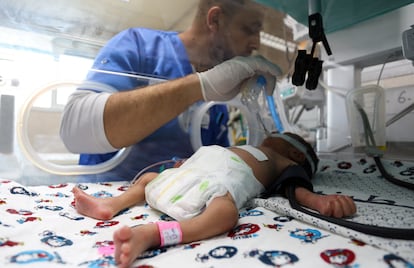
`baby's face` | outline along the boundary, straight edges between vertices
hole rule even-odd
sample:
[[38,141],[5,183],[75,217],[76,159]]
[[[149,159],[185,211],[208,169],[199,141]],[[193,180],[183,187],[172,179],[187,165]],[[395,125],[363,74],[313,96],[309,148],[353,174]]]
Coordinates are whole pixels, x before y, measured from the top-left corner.
[[288,142],[285,140],[281,138],[277,137],[266,137],[263,142],[262,145],[271,149],[284,157],[288,158],[296,163],[300,163],[303,159],[303,154]]
[[293,148],[292,147],[291,144],[284,140],[284,139],[277,137],[266,137],[263,142],[262,144],[263,146],[271,148],[274,151],[285,157],[289,158],[289,149]]

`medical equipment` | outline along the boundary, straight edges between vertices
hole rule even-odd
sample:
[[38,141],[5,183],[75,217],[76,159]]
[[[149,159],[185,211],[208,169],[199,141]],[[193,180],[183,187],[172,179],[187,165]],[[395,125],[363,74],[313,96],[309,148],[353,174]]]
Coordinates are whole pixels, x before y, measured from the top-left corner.
[[[301,112],[306,109],[307,110],[311,110],[316,106],[322,109],[325,105],[325,95],[321,86],[316,89],[311,91],[302,86],[296,86],[292,84],[288,81],[282,81],[279,86],[279,95],[284,105],[287,114],[289,114],[289,110],[297,107],[302,105],[302,109]],[[300,113],[295,120],[289,117],[289,122],[295,124],[299,120]],[[321,121],[320,125],[324,124]]]
[[386,149],[386,143],[385,130],[386,126],[385,117],[385,109],[384,90],[379,86],[366,86],[366,87],[347,92],[349,93],[346,95],[348,116],[351,122],[352,144],[355,147],[362,147],[367,155],[373,157],[377,166],[384,177],[389,181],[395,184],[414,190],[414,184],[400,180],[389,174],[383,165],[380,158],[383,156]]
[[[266,127],[261,115],[261,107],[259,103],[259,97],[262,93],[267,102],[267,106],[273,120],[273,122],[277,132],[283,132],[284,129],[275,105],[272,94],[267,93],[266,89],[267,79],[263,76],[259,75],[249,79],[241,92],[241,102],[248,108],[250,112],[256,116],[256,118],[261,124],[264,130],[267,135],[271,133]],[[275,86],[271,87],[274,88]]]
[[403,32],[402,38],[403,50],[403,54],[405,58],[410,60],[414,61],[414,25],[411,25],[411,29],[409,29]]
[[[258,145],[265,136],[273,132],[284,132],[292,129],[284,113],[283,104],[278,96],[278,91],[275,78],[256,75],[246,81],[240,94],[235,98],[228,102],[209,102],[202,104],[194,113],[191,122],[191,140],[194,150],[197,150],[202,144],[200,132],[204,117],[207,112],[212,106],[220,104],[226,104],[230,107],[237,108],[246,124],[243,134],[245,138],[245,144],[254,145]],[[273,92],[268,92],[265,85],[271,83],[269,88],[274,88]]]
[[326,37],[324,28],[323,23],[323,19],[321,13],[321,0],[309,0],[308,3],[309,15],[308,22],[309,32],[309,36],[312,40],[313,44],[312,45],[311,55],[313,56],[317,45],[321,41],[328,55],[332,55],[332,52]]
[[246,88],[241,91],[241,103],[245,105],[255,118],[257,120],[260,122],[266,134],[270,133],[264,124],[263,120],[260,115],[260,108],[261,110],[258,100],[259,96],[266,84],[266,80],[263,76],[259,76],[256,78],[250,79],[245,87]]
[[[412,13],[414,9],[414,5],[412,4],[405,7],[359,23],[359,24],[334,32],[328,34],[327,37],[333,50],[335,51],[335,56],[329,60],[335,62],[337,66],[328,66],[324,72],[325,85],[330,88],[339,88],[349,90],[362,87],[363,82],[362,73],[365,68],[402,59],[401,42],[401,33],[406,29],[407,25],[412,25]],[[333,91],[327,90],[327,97],[326,116],[327,114],[326,136],[318,140],[318,152],[333,152],[349,147],[351,137],[346,110],[346,103],[344,98]],[[368,34],[373,32],[377,33],[374,35]],[[387,107],[392,106],[388,102]]]
[[[386,150],[385,118],[385,96],[384,90],[382,87],[375,85],[370,85],[365,87],[348,91],[346,98],[346,105],[351,135],[352,147],[364,147],[372,145],[367,138],[366,124],[370,124],[370,129],[372,129],[371,134],[375,140],[375,148]],[[365,121],[360,115],[362,109],[367,118]]]
[[273,95],[271,95],[267,94],[266,97],[267,103],[273,120],[276,127],[277,131],[281,133],[284,132],[284,128],[278,113],[274,100]]
[[246,124],[243,135],[245,139],[246,144],[256,145],[260,142],[263,132],[259,126],[257,121],[252,114],[245,105],[242,104],[240,100],[236,96],[236,98],[230,101],[226,102],[218,102],[212,101],[203,103],[196,108],[193,113],[191,117],[190,129],[191,137],[191,143],[194,150],[196,150],[202,146],[201,129],[205,123],[206,120],[209,120],[208,115],[208,110],[215,105],[225,104],[229,107],[236,108],[242,116],[243,120]]
[[0,153],[5,154],[11,154],[13,150],[12,146],[13,144],[13,127],[15,103],[15,97],[12,95],[0,95],[0,127],[1,125],[0,132]]
[[51,174],[62,175],[74,175],[95,174],[107,171],[111,169],[122,161],[126,155],[123,151],[128,151],[128,148],[121,149],[119,153],[115,157],[104,163],[100,164],[87,166],[83,165],[66,165],[62,166],[46,160],[43,158],[35,151],[28,135],[29,124],[30,120],[31,109],[38,96],[42,95],[44,93],[57,88],[70,86],[75,87],[80,85],[98,89],[104,92],[115,92],[110,86],[101,84],[88,82],[63,81],[61,82],[53,83],[37,91],[31,96],[27,100],[24,104],[20,112],[17,123],[17,135],[19,144],[25,156],[35,165],[39,168]]
[[378,149],[378,144],[376,143],[375,136],[370,124],[369,119],[364,109],[357,103],[355,103],[362,119],[363,123],[363,127],[365,134],[366,152],[368,156],[372,156],[374,159],[376,164],[380,171],[382,175],[386,179],[392,183],[409,189],[414,190],[414,185],[413,183],[401,180],[391,175],[387,171],[383,165],[380,158],[383,156],[383,151]]
[[295,61],[295,69],[292,78],[292,83],[297,86],[303,85],[306,78],[306,88],[310,90],[315,90],[318,84],[319,77],[322,71],[322,67],[323,61],[318,59],[315,55],[316,45],[321,41],[329,57],[332,53],[332,52],[326,37],[323,26],[323,19],[321,13],[321,4],[320,0],[309,0],[309,15],[308,20],[309,36],[312,41],[312,47],[309,55],[306,50],[299,50],[297,57]]

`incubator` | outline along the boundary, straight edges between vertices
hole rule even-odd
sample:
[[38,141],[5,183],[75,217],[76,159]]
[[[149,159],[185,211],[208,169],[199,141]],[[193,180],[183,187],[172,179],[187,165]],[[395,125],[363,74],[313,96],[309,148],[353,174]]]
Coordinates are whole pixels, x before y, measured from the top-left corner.
[[[220,130],[211,135],[227,135],[230,145],[258,145],[266,135],[280,136],[274,132],[294,132],[313,145],[319,160],[302,145],[298,146],[316,173],[311,182],[314,191],[324,197],[339,194],[349,196],[357,205],[357,214],[342,219],[326,216],[304,207],[297,201],[298,174],[305,177],[301,168],[296,166],[285,169],[277,179],[286,179],[285,195],[257,196],[242,207],[238,224],[230,235],[199,241],[202,246],[183,251],[177,249],[189,249],[187,244],[147,252],[134,265],[169,267],[176,251],[183,260],[183,267],[206,266],[220,266],[254,267],[282,259],[300,267],[333,265],[351,267],[413,266],[414,234],[414,135],[413,0],[376,1],[368,0],[258,0],[267,10],[258,53],[280,66],[284,75],[275,78],[257,75],[245,82],[239,95],[228,102],[197,102],[174,120],[173,131],[166,131],[151,145],[151,151],[164,161],[156,162],[151,159],[136,160],[138,150],[124,148],[108,161],[94,165],[79,165],[80,154],[70,153],[61,140],[59,132],[62,113],[71,94],[79,87],[113,93],[113,88],[105,84],[84,82],[89,72],[99,72],[120,81],[121,77],[143,85],[164,83],[165,77],[152,77],[130,72],[91,68],[98,51],[117,33],[131,27],[146,27],[165,30],[183,31],[188,28],[197,8],[197,0],[133,0],[76,1],[32,0],[0,1],[0,208],[0,245],[3,256],[0,261],[2,267],[20,263],[35,267],[41,262],[49,266],[113,264],[113,233],[120,223],[130,226],[170,219],[163,213],[150,209],[146,203],[138,204],[117,214],[113,220],[98,220],[78,214],[71,189],[76,186],[97,197],[119,196],[146,171],[161,171],[181,163],[184,159],[165,155],[164,144],[180,147],[183,139],[188,148],[196,150],[203,145],[202,134],[212,121],[220,121]],[[146,167],[137,172],[132,180],[116,181],[114,169],[126,167],[119,164],[130,159]],[[225,105],[228,112],[228,120],[218,116],[210,117],[210,111]],[[240,238],[253,237],[250,250],[240,251]],[[293,79],[295,57],[300,53],[304,58]],[[272,243],[287,238],[293,241],[286,246]],[[225,259],[210,254],[218,251],[226,253]],[[61,248],[52,239],[65,240]],[[346,263],[333,263],[345,255]],[[167,64],[159,64],[163,68],[178,69]],[[177,133],[172,144],[170,133]],[[287,224],[297,227],[293,233]],[[304,242],[309,250],[303,252]],[[107,63],[105,58],[96,62]]]
[[[407,1],[393,1],[390,7],[374,7],[377,12],[373,18],[352,17],[345,2],[333,1],[321,8],[326,35],[332,54],[315,45],[314,49],[324,61],[320,78],[314,90],[293,84],[291,77],[280,77],[274,82],[271,78],[258,76],[247,81],[241,94],[228,103],[230,118],[228,125],[231,144],[248,144],[257,145],[264,136],[272,132],[296,132],[315,145],[320,156],[336,156],[342,153],[352,155],[365,152],[358,148],[366,145],[366,136],[357,103],[366,110],[377,145],[385,149],[384,156],[389,158],[412,159],[414,145],[413,130],[414,120],[412,114],[414,96],[412,58],[412,17],[414,6]],[[78,175],[98,174],[114,168],[128,153],[128,148],[121,150],[116,157],[102,165],[82,166],[77,164],[79,155],[68,152],[59,138],[58,127],[61,114],[68,97],[81,83],[88,71],[99,71],[89,68],[98,50],[116,31],[100,33],[97,26],[93,34],[88,32],[90,38],[71,38],[69,34],[45,33],[48,29],[38,26],[36,32],[27,25],[20,27],[9,22],[2,25],[0,50],[0,178],[16,179],[25,184],[41,184],[63,180],[76,180]],[[206,114],[212,106],[224,103],[210,102],[194,105],[188,113],[180,115],[183,128],[192,133],[191,145],[195,149],[202,145],[200,132],[206,119]],[[257,2],[285,11],[302,23],[296,24],[302,26],[307,24],[308,10],[293,10],[298,1],[263,1]],[[147,77],[129,73],[115,73],[108,71],[108,75],[133,76],[148,84],[164,82],[162,78]],[[302,33],[297,40],[288,40],[297,47],[308,35]],[[336,17],[329,12],[337,8],[343,9],[346,14]],[[185,21],[171,20],[177,22],[176,26],[179,31],[186,27]],[[263,89],[267,83],[274,83],[274,90],[270,93]],[[102,91],[114,90],[104,85],[94,85]],[[41,73],[50,75],[53,79],[40,79]],[[263,40],[264,47],[269,50],[270,42]],[[30,78],[19,82],[22,73]],[[66,28],[57,24],[56,32]],[[377,85],[377,79],[382,73],[381,84]],[[31,46],[23,46],[35,40]],[[271,36],[265,32],[262,36]],[[19,60],[25,64],[18,65]],[[66,65],[60,63],[66,60]]]
[[[0,170],[1,176],[20,181],[25,184],[33,185],[63,181],[78,181],[81,174],[86,179],[88,175],[102,173],[111,169],[123,160],[129,152],[129,148],[124,148],[112,159],[102,164],[87,166],[77,165],[79,155],[73,154],[67,151],[59,138],[59,133],[56,127],[59,123],[63,105],[57,105],[47,108],[39,104],[41,99],[53,93],[56,98],[65,98],[85,81],[66,80],[48,84],[39,88],[23,100],[18,100],[16,105],[16,98],[10,95],[2,95],[2,102],[0,107],[2,112],[1,160],[2,164]],[[294,123],[300,122],[300,114],[295,120],[290,113],[300,105],[309,109],[316,107],[323,111],[325,96],[320,88],[314,91],[292,85],[285,79],[278,81],[269,81],[275,85],[271,95],[265,89],[265,84],[269,82],[264,76],[255,76],[244,84],[241,94],[227,104],[231,112],[241,115],[243,127],[237,126],[229,122],[231,144],[246,144],[257,145],[269,133],[286,131],[298,133],[308,139],[317,138],[316,133]],[[347,117],[349,121],[350,138],[356,147],[365,145],[365,135],[358,110],[354,104],[357,100],[366,108],[370,109],[369,114],[374,131],[377,145],[385,146],[385,96],[382,88],[371,86],[359,90],[349,91],[347,98]],[[225,103],[213,102],[193,105],[189,113],[180,116],[184,126],[192,133],[191,138],[192,145],[195,150],[200,147],[202,143],[200,131],[208,111],[212,106]],[[166,80],[136,75],[136,78],[150,84],[159,83]],[[94,84],[88,86],[104,91],[111,92],[115,90],[106,85]],[[45,122],[54,120],[55,127],[45,128]],[[166,159],[165,163],[156,163],[163,165],[172,165],[176,160]],[[318,118],[316,126],[320,128],[325,126],[323,120]],[[111,73],[111,75],[132,75]],[[54,152],[47,147],[55,147]],[[366,93],[374,94],[367,98]]]
[[[115,90],[107,85],[77,80],[63,80],[43,85],[23,98],[18,97],[16,102],[14,96],[2,95],[2,131],[7,131],[7,135],[2,135],[2,150],[0,156],[2,164],[0,171],[1,176],[20,181],[24,184],[33,185],[63,181],[76,181],[93,179],[94,175],[103,173],[110,170],[123,161],[130,151],[130,148],[125,148],[119,151],[112,159],[100,164],[86,166],[78,164],[79,155],[71,153],[66,149],[59,135],[59,128],[62,112],[69,96],[79,87],[86,87],[105,92],[114,92]],[[240,115],[239,121],[244,127],[229,125],[230,133],[229,139],[232,144],[243,144],[258,145],[265,136],[273,132],[280,132],[292,130],[284,111],[282,101],[277,97],[280,93],[275,79],[271,77],[255,76],[243,85],[242,93],[234,99],[227,103],[214,102],[198,103],[194,105],[186,112],[178,117],[186,131],[191,133],[191,141],[194,151],[202,145],[201,130],[208,114],[209,109],[215,105],[224,104],[228,105],[230,113]],[[145,84],[164,83],[165,79],[149,77],[138,75],[102,71],[109,75],[131,76]],[[171,165],[175,160],[166,159],[165,163],[157,164]],[[95,69],[84,69],[90,72],[103,72]],[[267,82],[273,90],[266,90]],[[48,103],[51,99],[53,103]]]
[[[3,148],[0,154],[0,175],[12,179],[31,185],[50,183],[58,181],[77,181],[76,176],[101,173],[112,168],[122,161],[129,148],[123,149],[112,159],[104,163],[90,166],[77,165],[79,156],[68,151],[60,139],[59,132],[59,124],[65,101],[59,104],[59,100],[51,105],[44,105],[45,100],[61,98],[65,99],[80,85],[85,83],[71,80],[51,83],[41,87],[28,96],[24,100],[12,98],[7,95],[2,95],[1,113],[7,118],[2,120],[2,130],[10,133],[1,136]],[[112,91],[114,90],[104,85],[93,85],[103,91]]]

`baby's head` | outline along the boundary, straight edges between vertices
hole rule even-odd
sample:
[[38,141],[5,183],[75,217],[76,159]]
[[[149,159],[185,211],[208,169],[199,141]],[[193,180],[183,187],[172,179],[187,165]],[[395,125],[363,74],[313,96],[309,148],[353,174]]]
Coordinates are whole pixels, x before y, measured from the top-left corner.
[[276,152],[284,156],[297,163],[303,167],[311,179],[316,172],[318,167],[319,160],[314,150],[311,145],[300,136],[296,134],[288,132],[286,132],[282,134],[272,134],[268,137],[263,140],[262,145],[270,148]]

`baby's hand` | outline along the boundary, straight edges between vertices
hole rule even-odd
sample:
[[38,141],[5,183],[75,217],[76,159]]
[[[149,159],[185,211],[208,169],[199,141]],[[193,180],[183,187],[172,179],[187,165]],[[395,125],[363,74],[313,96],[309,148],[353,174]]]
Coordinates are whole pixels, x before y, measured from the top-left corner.
[[356,206],[354,202],[351,197],[343,195],[339,195],[335,194],[331,195],[320,195],[312,192],[306,189],[298,186],[295,190],[295,195],[297,200],[300,204],[309,208],[317,211],[324,216],[328,216],[338,218],[346,217],[351,216],[356,213]]
[[339,195],[319,195],[315,199],[315,205],[314,209],[320,212],[319,213],[323,215],[332,217],[339,218],[350,216],[356,213],[356,206],[353,200],[349,196]]

